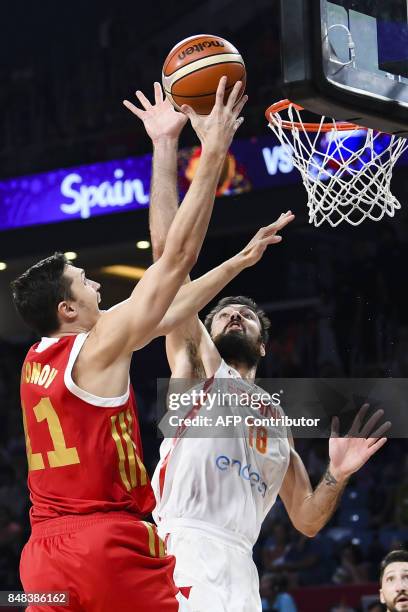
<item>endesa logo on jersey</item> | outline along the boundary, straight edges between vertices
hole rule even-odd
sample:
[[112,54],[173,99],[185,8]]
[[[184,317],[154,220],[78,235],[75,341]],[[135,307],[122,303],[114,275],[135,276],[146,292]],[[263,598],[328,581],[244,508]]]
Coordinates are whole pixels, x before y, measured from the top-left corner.
[[221,471],[232,471],[238,475],[242,479],[250,482],[251,487],[255,487],[258,492],[265,498],[267,487],[266,483],[262,480],[260,474],[256,471],[251,469],[251,464],[247,464],[243,465],[241,461],[237,459],[231,458],[225,455],[219,455],[215,461],[216,467]]

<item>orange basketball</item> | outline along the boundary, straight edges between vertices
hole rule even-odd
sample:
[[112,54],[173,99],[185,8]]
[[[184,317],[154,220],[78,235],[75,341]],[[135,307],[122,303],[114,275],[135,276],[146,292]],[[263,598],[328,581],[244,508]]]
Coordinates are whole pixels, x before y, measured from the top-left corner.
[[223,75],[227,76],[226,94],[227,98],[235,83],[240,80],[244,83],[239,98],[243,95],[246,83],[246,73],[244,61],[236,48],[226,40],[217,36],[203,34],[190,37],[180,42],[172,49],[164,62],[162,76],[163,87],[168,98],[178,111],[183,104],[191,106],[198,114],[205,115],[210,113],[215,102],[215,95],[219,81]]

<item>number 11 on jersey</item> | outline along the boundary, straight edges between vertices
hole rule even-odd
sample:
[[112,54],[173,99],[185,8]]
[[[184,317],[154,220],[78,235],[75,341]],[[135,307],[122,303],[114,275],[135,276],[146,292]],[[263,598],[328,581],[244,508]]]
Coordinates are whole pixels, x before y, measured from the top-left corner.
[[[49,398],[47,397],[42,399],[33,409],[38,424],[45,420],[53,443],[54,450],[46,451],[50,468],[61,467],[76,464],[80,462],[76,447],[67,448],[63,432],[59,418]],[[23,423],[25,435],[27,455],[29,471],[40,470],[45,469],[44,454],[39,452],[33,453],[32,451],[31,442],[27,424],[26,411],[24,403],[22,407],[23,413]]]

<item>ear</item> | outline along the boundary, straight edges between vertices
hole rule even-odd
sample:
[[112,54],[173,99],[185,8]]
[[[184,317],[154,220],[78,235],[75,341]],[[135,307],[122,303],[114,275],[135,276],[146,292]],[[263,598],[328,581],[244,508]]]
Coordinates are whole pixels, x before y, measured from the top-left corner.
[[381,588],[379,592],[380,596],[380,600],[382,604],[383,604],[387,603],[385,601],[385,599],[383,595],[382,589]]
[[261,343],[260,350],[261,357],[265,357],[266,353],[265,344],[263,343]]
[[77,317],[77,313],[74,302],[67,301],[63,301],[58,304],[57,310],[59,319],[65,322],[72,322]]

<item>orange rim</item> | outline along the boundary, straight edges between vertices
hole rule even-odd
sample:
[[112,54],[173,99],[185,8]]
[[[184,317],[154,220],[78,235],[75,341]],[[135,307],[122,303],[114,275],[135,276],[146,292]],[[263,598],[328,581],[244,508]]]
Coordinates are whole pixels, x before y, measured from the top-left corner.
[[[283,129],[290,130],[297,129],[301,131],[303,130],[309,132],[328,132],[334,129],[341,131],[359,130],[363,129],[366,130],[368,129],[353,123],[343,122],[330,122],[322,124],[318,123],[305,123],[286,120],[282,120],[278,122]],[[293,103],[288,99],[284,99],[269,106],[265,112],[265,116],[268,122],[272,123],[274,115],[278,114],[282,111],[286,110],[291,106],[300,111],[304,110],[303,106]]]

